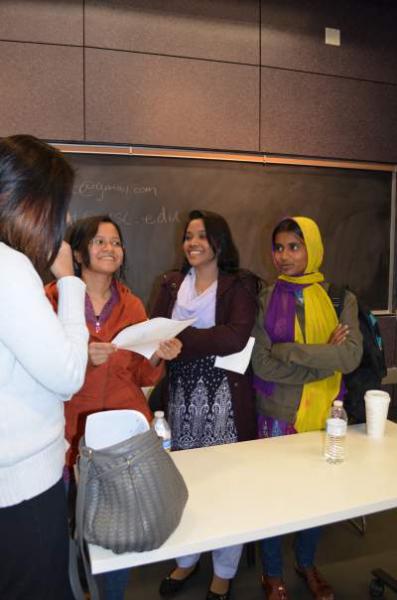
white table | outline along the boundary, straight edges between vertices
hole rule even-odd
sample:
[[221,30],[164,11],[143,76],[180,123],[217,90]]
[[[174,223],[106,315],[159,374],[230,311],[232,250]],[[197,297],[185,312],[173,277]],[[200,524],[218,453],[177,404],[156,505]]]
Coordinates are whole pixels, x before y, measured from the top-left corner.
[[189,488],[189,499],[179,526],[162,547],[153,551],[118,555],[97,546],[89,546],[93,574],[160,561],[183,555],[250,541],[389,509],[397,506],[397,425],[388,421],[385,437],[379,441],[367,438],[363,426],[348,427],[347,457],[344,463],[336,465],[327,464],[322,457],[323,432],[314,432],[277,438],[177,452],[172,455]]

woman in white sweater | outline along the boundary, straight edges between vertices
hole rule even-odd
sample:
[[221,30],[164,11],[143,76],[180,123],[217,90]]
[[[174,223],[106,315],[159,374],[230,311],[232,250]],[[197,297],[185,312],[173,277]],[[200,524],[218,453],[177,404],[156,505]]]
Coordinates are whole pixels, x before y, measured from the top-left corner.
[[[84,308],[85,284],[74,275],[70,248],[62,242],[73,181],[73,171],[60,152],[31,136],[18,135],[0,140],[0,474],[0,599],[5,600],[69,600],[72,596],[68,581],[68,537],[65,493],[62,480],[65,453],[63,403],[82,386],[86,369],[88,332],[85,325]],[[60,303],[57,316],[45,295],[40,275],[49,266],[58,281]]]

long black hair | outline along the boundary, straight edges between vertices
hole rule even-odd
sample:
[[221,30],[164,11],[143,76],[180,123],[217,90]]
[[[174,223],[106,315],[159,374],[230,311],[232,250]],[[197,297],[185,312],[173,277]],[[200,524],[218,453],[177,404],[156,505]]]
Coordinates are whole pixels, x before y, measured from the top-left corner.
[[[229,273],[235,272],[239,270],[239,254],[234,242],[232,236],[229,226],[225,219],[221,215],[212,212],[195,209],[190,212],[184,230],[183,237],[183,241],[185,241],[187,229],[191,221],[200,219],[203,221],[208,241],[216,257],[218,268],[222,271]],[[185,259],[182,268],[182,272],[186,273],[190,268],[190,266],[186,258]]]
[[0,140],[0,241],[25,254],[32,262],[39,273],[43,275],[47,267],[51,266],[58,252],[65,233],[66,219],[74,181],[74,171],[61,152],[44,142],[30,135],[14,135]]

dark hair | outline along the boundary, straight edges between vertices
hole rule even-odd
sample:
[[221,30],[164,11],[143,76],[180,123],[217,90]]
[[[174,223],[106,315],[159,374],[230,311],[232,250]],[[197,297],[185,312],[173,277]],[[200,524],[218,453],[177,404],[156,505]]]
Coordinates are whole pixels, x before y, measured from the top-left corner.
[[[198,210],[192,210],[189,214],[183,235],[183,241],[185,241],[186,233],[188,227],[191,221],[201,219],[204,223],[207,238],[210,245],[217,258],[217,264],[219,269],[229,273],[238,271],[239,267],[239,253],[234,243],[230,229],[225,219],[221,216],[213,212]],[[191,268],[186,258],[182,267],[182,272],[186,272]]]
[[291,218],[285,218],[277,225],[273,231],[272,236],[272,245],[274,246],[276,237],[279,233],[284,232],[291,232],[304,241],[304,236],[301,229],[297,223]]
[[[73,251],[73,256],[75,251],[80,252],[82,263],[85,267],[90,267],[89,246],[90,242],[96,236],[100,223],[110,223],[116,228],[122,244],[123,250],[123,261],[121,265],[117,276],[121,279],[125,280],[126,261],[123,238],[121,230],[118,224],[108,215],[104,214],[87,217],[80,219],[74,223],[68,228],[66,238],[70,245]],[[81,277],[81,264],[76,261],[74,256],[74,269],[77,276]]]
[[60,151],[30,135],[14,135],[0,140],[0,241],[23,253],[31,260],[38,272],[42,275],[47,267],[51,265],[59,250],[66,228],[66,218],[74,180],[74,171]]

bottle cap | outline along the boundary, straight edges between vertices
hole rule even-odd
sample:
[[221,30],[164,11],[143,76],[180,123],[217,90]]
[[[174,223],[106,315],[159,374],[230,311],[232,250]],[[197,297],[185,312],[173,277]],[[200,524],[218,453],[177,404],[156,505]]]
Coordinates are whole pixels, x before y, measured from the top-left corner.
[[155,411],[154,414],[154,416],[160,418],[164,417],[164,411]]
[[341,400],[335,400],[333,403],[334,406],[337,407],[343,407],[343,401]]

